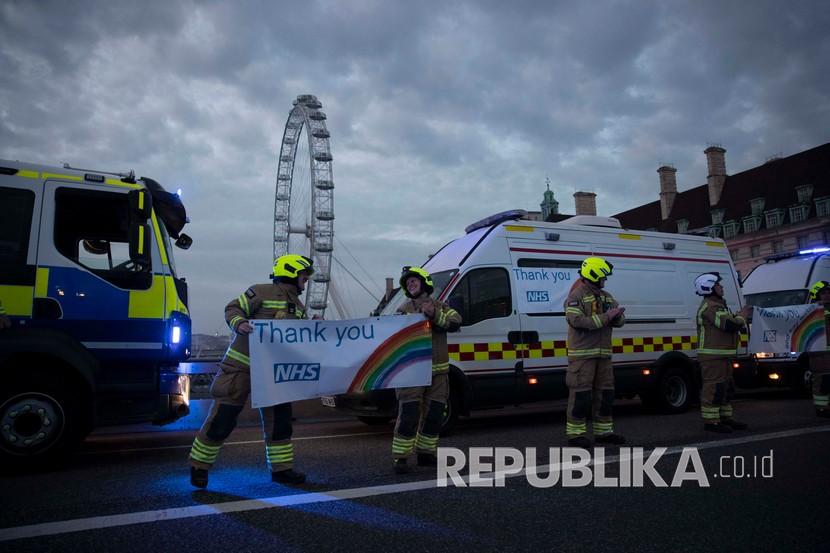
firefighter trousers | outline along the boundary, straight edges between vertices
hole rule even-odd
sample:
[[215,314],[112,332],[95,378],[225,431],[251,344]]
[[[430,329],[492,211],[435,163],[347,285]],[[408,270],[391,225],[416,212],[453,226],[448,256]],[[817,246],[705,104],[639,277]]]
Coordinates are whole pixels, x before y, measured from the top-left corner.
[[437,446],[445,409],[449,394],[449,383],[448,372],[433,374],[431,386],[403,388],[396,389],[396,394],[398,401],[398,415],[393,438],[393,458],[407,458],[414,451],[420,453],[435,454]]
[[[236,426],[239,415],[243,409],[250,393],[250,374],[243,371],[227,372],[221,369],[212,382],[211,389],[213,400],[209,413],[194,441],[189,456],[190,464],[195,468],[210,469],[215,462],[222,445]],[[266,459],[270,468],[274,472],[291,469],[293,465],[292,422],[292,411],[290,403],[259,409],[266,451]]]
[[730,419],[733,415],[731,400],[734,394],[734,381],[732,376],[731,359],[723,357],[711,357],[707,355],[699,355],[698,358],[700,363],[702,379],[701,404],[701,413],[704,423],[718,424],[722,419]]
[[612,358],[588,358],[586,359],[569,359],[566,377],[566,384],[569,390],[567,413],[566,434],[568,438],[572,438],[585,435],[587,431],[587,419],[591,417],[594,435],[598,436],[613,433],[613,418],[612,414],[614,397],[614,378]]
[[809,361],[810,368],[812,375],[812,391],[814,406],[820,410],[827,410],[830,406],[830,352],[816,352],[810,354]]

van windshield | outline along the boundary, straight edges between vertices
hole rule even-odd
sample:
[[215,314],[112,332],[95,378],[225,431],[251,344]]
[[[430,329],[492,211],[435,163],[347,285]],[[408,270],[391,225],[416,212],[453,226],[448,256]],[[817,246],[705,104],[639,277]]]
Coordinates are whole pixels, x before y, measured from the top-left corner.
[[752,294],[745,295],[745,304],[765,308],[806,304],[808,291],[805,289],[798,289],[794,290],[775,291]]

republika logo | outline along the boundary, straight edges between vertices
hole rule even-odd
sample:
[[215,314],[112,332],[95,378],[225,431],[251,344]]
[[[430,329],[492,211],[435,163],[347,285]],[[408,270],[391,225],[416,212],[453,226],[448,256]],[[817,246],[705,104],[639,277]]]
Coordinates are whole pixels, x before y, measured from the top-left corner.
[[277,383],[295,381],[319,381],[320,373],[320,363],[274,363],[274,382]]

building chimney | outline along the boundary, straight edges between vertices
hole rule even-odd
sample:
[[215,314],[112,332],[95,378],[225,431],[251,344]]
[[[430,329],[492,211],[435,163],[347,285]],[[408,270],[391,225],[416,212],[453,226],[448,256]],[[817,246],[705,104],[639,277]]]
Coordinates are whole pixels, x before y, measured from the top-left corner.
[[710,207],[717,205],[720,199],[726,177],[725,159],[725,155],[726,150],[718,145],[712,145],[703,150],[707,157],[708,173],[707,179]]
[[660,193],[661,221],[665,221],[670,215],[677,193],[676,174],[677,170],[673,167],[669,165],[662,165],[657,171],[659,175],[660,189]]
[[576,215],[588,215],[595,216],[597,215],[596,206],[596,194],[592,192],[585,192],[579,191],[574,194]]
[[386,277],[385,282],[386,280],[386,290],[385,294],[384,299],[388,300],[390,298],[394,288],[394,279],[391,277]]

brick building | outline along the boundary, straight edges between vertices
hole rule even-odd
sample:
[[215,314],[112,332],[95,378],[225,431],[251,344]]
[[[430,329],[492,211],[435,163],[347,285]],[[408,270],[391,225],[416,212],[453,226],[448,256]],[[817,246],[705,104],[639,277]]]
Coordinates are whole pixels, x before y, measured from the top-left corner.
[[776,158],[756,167],[734,175],[727,175],[724,148],[713,144],[704,151],[707,158],[708,174],[706,183],[681,192],[677,192],[676,169],[668,165],[659,167],[659,199],[655,201],[615,215],[624,228],[709,235],[724,238],[740,275],[745,275],[768,256],[830,245],[830,143],[783,158]]

